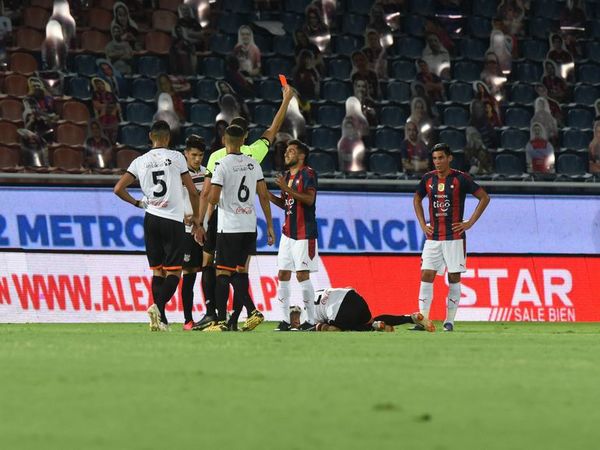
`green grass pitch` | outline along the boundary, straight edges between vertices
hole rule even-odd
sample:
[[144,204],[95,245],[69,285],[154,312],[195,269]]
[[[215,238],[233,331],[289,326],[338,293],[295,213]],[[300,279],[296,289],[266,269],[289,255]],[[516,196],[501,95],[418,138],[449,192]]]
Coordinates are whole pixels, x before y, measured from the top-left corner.
[[149,333],[145,324],[0,325],[0,449],[129,450],[136,449],[422,449],[446,450],[534,449],[600,449],[600,324],[545,324],[459,323],[455,334],[409,332],[400,327],[395,333],[274,333],[270,322],[249,333],[183,333],[177,323],[171,333]]

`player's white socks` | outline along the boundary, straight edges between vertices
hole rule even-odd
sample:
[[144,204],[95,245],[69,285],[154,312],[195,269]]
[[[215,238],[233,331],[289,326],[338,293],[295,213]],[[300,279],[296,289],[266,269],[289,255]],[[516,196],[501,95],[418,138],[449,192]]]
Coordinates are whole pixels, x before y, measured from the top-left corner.
[[446,319],[444,323],[449,323],[454,324],[454,320],[459,306],[461,295],[461,282],[457,283],[450,283],[447,301],[447,312]]
[[290,281],[279,281],[279,285],[277,294],[281,307],[284,321],[290,323]]
[[307,321],[311,324],[315,324],[315,307],[314,302],[315,294],[313,286],[310,279],[304,281],[299,283],[300,287],[302,291],[302,296],[304,304],[306,309],[307,315]]
[[429,314],[433,297],[433,283],[421,281],[419,295],[419,305],[420,313],[427,319],[429,318]]

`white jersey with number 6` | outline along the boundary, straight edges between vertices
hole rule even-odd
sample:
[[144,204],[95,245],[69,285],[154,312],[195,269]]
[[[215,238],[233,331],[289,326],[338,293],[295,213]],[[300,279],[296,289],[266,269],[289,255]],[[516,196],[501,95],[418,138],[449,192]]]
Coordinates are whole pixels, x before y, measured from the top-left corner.
[[257,224],[256,217],[256,212],[254,204],[256,193],[257,182],[264,179],[263,173],[260,164],[250,157],[240,153],[231,153],[219,161],[212,177],[211,184],[221,186],[222,188],[219,204],[217,221],[218,225],[218,232],[232,233],[255,232]]
[[315,292],[315,322],[326,323],[335,320],[343,301],[346,296],[352,289],[350,288],[327,288],[329,289],[320,290]]
[[142,190],[148,202],[146,212],[157,216],[182,222],[184,218],[184,204],[183,187],[181,179],[181,175],[188,172],[187,162],[181,153],[164,148],[154,148],[147,153],[136,158],[126,171],[138,179]]

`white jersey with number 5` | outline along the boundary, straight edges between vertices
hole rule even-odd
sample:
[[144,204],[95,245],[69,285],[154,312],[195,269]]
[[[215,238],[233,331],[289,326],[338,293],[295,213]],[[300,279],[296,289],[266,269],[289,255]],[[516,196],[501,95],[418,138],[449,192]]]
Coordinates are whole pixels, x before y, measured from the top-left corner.
[[339,310],[345,297],[353,289],[349,288],[330,288],[323,290],[315,291],[315,318],[316,322],[327,323],[336,319]]
[[240,153],[231,153],[221,159],[215,169],[212,177],[211,184],[221,186],[222,188],[219,204],[217,221],[218,225],[218,232],[232,233],[249,232],[255,232],[257,224],[256,217],[256,212],[254,204],[256,193],[257,182],[264,179],[260,164],[250,157]]
[[126,171],[138,179],[142,190],[148,202],[146,212],[157,216],[182,222],[184,218],[184,204],[183,187],[181,179],[181,175],[188,172],[187,162],[181,153],[164,148],[154,148],[147,153],[136,158]]

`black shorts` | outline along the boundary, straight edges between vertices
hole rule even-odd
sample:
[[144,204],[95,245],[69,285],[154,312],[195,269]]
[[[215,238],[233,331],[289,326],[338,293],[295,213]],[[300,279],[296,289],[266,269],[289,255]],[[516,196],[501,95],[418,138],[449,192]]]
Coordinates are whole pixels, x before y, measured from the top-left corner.
[[246,232],[244,233],[217,233],[217,242],[215,254],[215,261],[217,269],[222,269],[234,271],[241,267],[245,267],[246,262],[249,256],[256,254],[256,250],[257,232]]
[[201,245],[197,243],[191,233],[186,233],[184,249],[183,268],[198,268],[202,267],[203,257],[203,249]]
[[351,290],[346,295],[339,309],[335,319],[332,323],[335,326],[345,331],[365,331],[370,329],[369,323],[371,319],[371,313],[368,305],[364,298],[355,291]]
[[180,270],[183,264],[185,238],[186,236],[184,223],[146,213],[144,220],[144,235],[147,257],[151,269]]
[[217,232],[217,219],[218,213],[217,208],[215,208],[208,222],[207,227],[205,240],[203,250],[205,252],[213,254],[216,250]]

